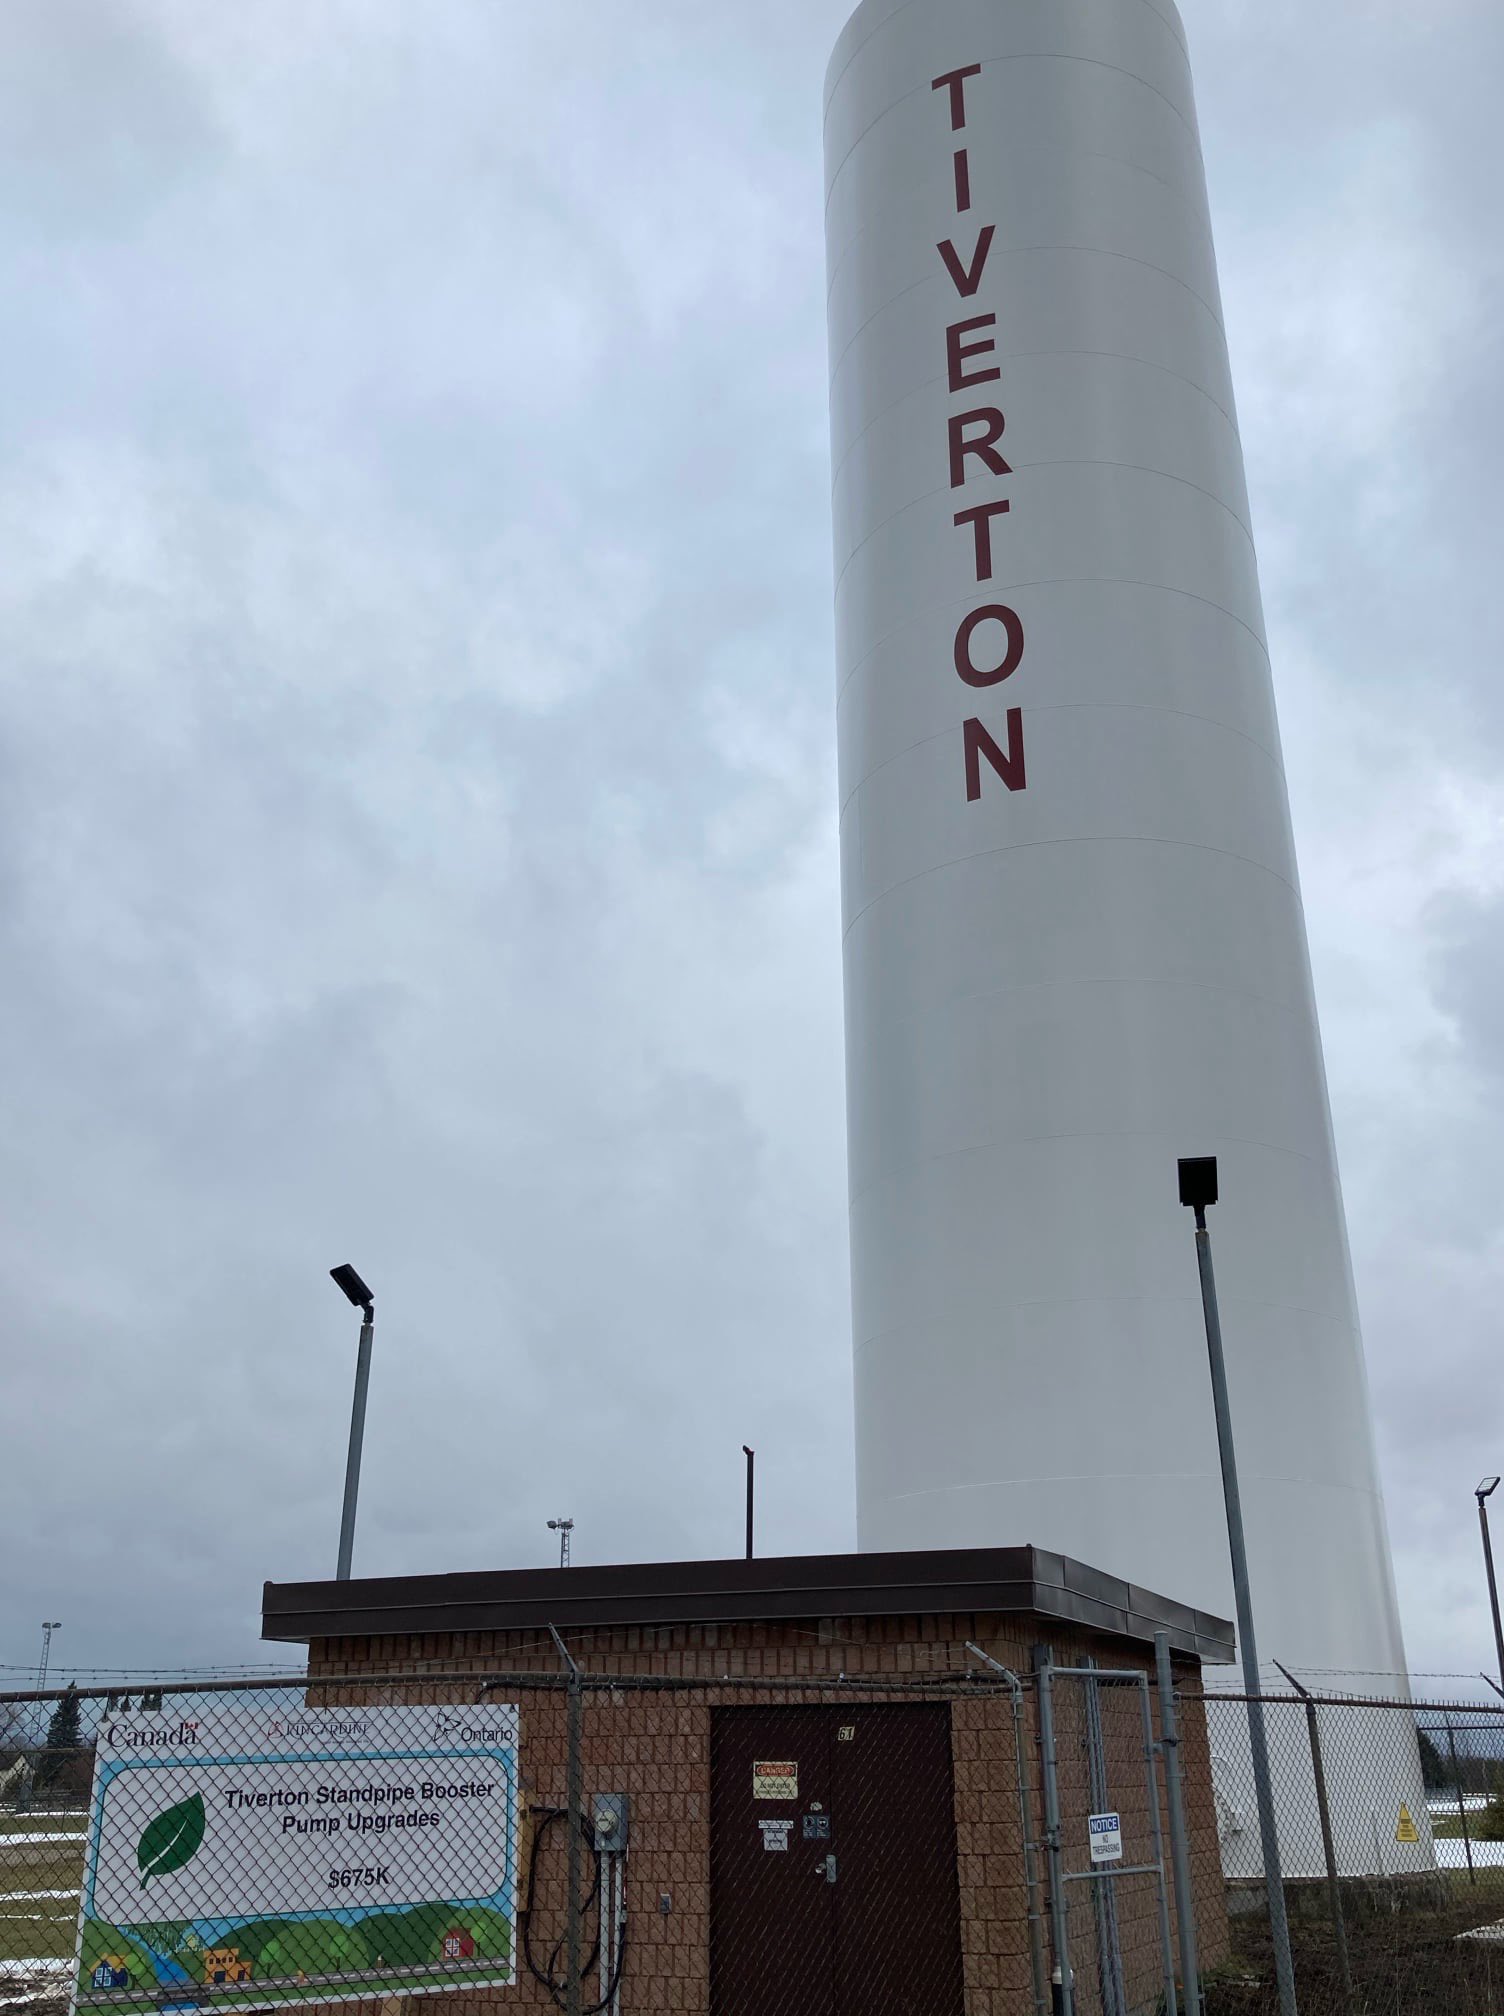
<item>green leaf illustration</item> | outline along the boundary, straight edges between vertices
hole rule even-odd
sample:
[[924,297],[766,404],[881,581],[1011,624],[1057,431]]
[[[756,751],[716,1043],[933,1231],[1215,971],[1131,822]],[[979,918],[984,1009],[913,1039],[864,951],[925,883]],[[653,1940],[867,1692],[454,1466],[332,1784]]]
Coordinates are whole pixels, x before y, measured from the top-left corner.
[[152,1877],[172,1872],[185,1866],[197,1852],[204,1839],[206,1816],[202,1794],[195,1794],[157,1815],[145,1828],[138,1844],[137,1857],[142,1876],[141,1888],[145,1889]]

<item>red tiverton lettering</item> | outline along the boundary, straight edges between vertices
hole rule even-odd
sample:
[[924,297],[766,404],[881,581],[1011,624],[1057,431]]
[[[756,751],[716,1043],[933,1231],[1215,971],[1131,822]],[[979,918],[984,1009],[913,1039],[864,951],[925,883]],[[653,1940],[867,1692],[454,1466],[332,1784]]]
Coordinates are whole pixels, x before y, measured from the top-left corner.
[[963,149],[955,153],[954,160],[956,199],[956,209],[963,213],[971,209],[971,195],[968,152]]
[[967,794],[968,803],[980,800],[982,788],[980,759],[983,755],[1010,792],[1025,790],[1027,782],[1021,712],[1020,708],[1009,708],[1006,718],[1008,742],[1007,751],[1002,750],[979,719],[970,718],[963,725]]
[[971,344],[964,343],[962,339],[973,331],[996,326],[997,316],[991,313],[968,319],[948,327],[946,332],[949,388],[954,393],[982,383],[999,380],[1002,374],[996,366],[967,373],[965,366],[968,359],[996,351],[996,343],[990,338]]
[[981,64],[973,64],[932,80],[932,89],[937,90],[948,87],[950,94],[950,106],[953,132],[962,130],[966,124],[965,103],[965,84],[968,79],[981,74],[982,68]]
[[[1024,626],[1016,612],[1003,604],[989,604],[971,611],[961,622],[953,643],[956,675],[969,687],[987,689],[1005,682],[1019,669],[1025,654]],[[1006,743],[1002,746],[978,717],[962,722],[967,801],[974,804],[982,798],[983,759],[1009,793],[1027,789],[1022,709],[1006,709]],[[948,416],[950,488],[965,488],[973,456],[992,477],[1009,477],[1013,471],[999,448],[1006,429],[1005,413],[990,405]],[[946,328],[947,383],[951,395],[1002,379],[1001,366],[980,361],[997,355],[995,312],[960,320]],[[975,300],[985,278],[996,235],[995,224],[979,225],[973,250],[964,257],[952,236],[936,245],[946,271],[962,301]],[[1003,498],[954,512],[955,527],[972,529],[977,582],[992,582],[994,571],[993,522],[1011,512],[1011,501]],[[966,83],[984,72],[978,62],[932,80],[932,90],[947,92],[953,134],[964,130],[967,123]],[[969,151],[964,144],[953,144],[955,211],[964,216],[973,206]],[[1002,658],[991,668],[977,663],[979,633],[991,624],[1001,629]]]
[[[985,688],[1001,683],[1013,675],[1022,661],[1025,643],[1023,626],[1015,611],[1003,605],[988,605],[971,612],[962,622],[955,640],[955,667],[960,678],[971,687]],[[972,645],[976,630],[989,621],[1003,625],[1007,643],[1006,654],[997,668],[988,671],[977,668],[972,656]]]
[[954,520],[957,527],[969,524],[974,528],[976,570],[978,582],[993,579],[991,519],[1010,513],[1011,506],[1007,499],[970,508],[957,513]]
[[[962,487],[966,480],[966,459],[970,454],[979,457],[990,472],[998,476],[1011,474],[1011,467],[995,447],[1004,435],[1006,425],[1005,416],[1000,409],[982,408],[951,416],[949,420],[949,439],[951,487]],[[967,427],[980,422],[985,431],[979,436],[967,439]]]
[[937,247],[949,274],[962,298],[974,297],[980,286],[995,235],[995,226],[989,224],[981,232],[969,264],[964,266],[952,240],[946,240]]

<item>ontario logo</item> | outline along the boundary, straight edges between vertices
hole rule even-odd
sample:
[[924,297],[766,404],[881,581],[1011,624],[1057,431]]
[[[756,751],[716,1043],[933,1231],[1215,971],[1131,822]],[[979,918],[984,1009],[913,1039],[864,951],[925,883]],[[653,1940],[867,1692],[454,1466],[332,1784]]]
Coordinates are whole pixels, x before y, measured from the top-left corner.
[[468,1722],[463,1716],[440,1711],[435,1718],[434,1732],[436,1737],[467,1743],[505,1744],[511,1741],[510,1731],[493,1725]]
[[166,1809],[149,1822],[141,1834],[137,1848],[137,1862],[141,1877],[141,1887],[144,1891],[152,1879],[184,1868],[192,1861],[202,1845],[206,1826],[206,1814],[202,1794],[194,1793],[188,1798]]

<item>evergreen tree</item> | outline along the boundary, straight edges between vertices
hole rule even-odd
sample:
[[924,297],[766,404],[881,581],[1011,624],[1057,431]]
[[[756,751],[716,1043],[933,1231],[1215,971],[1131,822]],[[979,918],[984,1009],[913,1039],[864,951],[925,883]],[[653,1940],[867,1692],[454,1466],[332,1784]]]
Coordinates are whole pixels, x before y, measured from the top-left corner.
[[36,1784],[39,1790],[55,1785],[62,1777],[74,1757],[82,1747],[81,1703],[75,1686],[70,1685],[54,1710],[47,1732],[45,1749],[36,1773]]
[[1445,1788],[1450,1782],[1450,1771],[1437,1744],[1426,1730],[1420,1729],[1418,1733],[1421,1765],[1424,1785],[1429,1792]]

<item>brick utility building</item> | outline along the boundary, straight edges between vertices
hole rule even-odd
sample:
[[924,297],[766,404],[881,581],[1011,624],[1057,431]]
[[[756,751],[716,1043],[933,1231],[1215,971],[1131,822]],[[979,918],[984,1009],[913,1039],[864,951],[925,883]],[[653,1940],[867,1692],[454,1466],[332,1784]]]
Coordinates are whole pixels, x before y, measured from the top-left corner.
[[[602,1795],[624,1795],[629,1808],[620,1875],[627,1931],[618,1980],[610,1979],[619,1930],[602,1933],[590,1850],[583,1853],[589,1900],[581,1946],[582,2008],[747,2016],[1014,2016],[1048,2008],[1054,1958],[1052,1872],[1068,1914],[1078,2011],[1158,2007],[1167,1932],[1156,1876],[1133,1871],[1157,1856],[1164,1792],[1145,1744],[1143,1691],[1134,1678],[1091,1680],[1082,1669],[1154,1678],[1154,1633],[1168,1632],[1182,1707],[1181,1747],[1203,1970],[1226,1954],[1227,1935],[1206,1724],[1197,1699],[1201,1664],[1233,1658],[1232,1626],[1051,1553],[1019,1548],[441,1575],[265,1586],[264,1637],[308,1646],[311,1703],[518,1701],[521,1787],[530,1815],[519,1859],[525,1960],[515,1988],[463,1996],[466,2010],[561,2007],[566,1828],[532,1845],[566,1801],[569,1714],[579,1717],[580,1811],[590,1826]],[[1037,1662],[1052,1660],[1061,1853],[1047,1849]],[[1124,1874],[1092,1881],[1087,1817],[1109,1806],[1121,1814]],[[977,1648],[1023,1681],[1017,1688],[976,1656]],[[597,1986],[597,1934],[610,1950]],[[572,1704],[567,1659],[579,1670]]]

